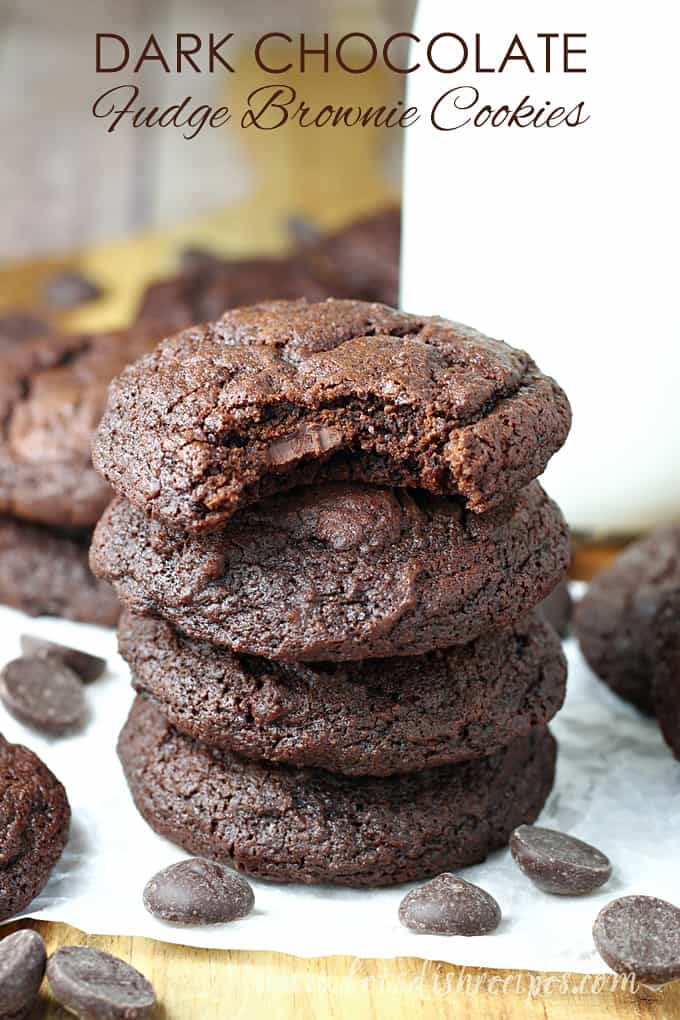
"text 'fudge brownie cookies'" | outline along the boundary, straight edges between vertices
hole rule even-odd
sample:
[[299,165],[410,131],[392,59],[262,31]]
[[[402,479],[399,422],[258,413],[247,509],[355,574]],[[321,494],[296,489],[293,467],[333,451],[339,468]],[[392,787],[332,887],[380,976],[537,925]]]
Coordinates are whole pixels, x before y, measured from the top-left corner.
[[107,408],[93,447],[94,464],[115,490],[148,514],[185,529],[212,528],[246,504],[298,484],[347,478],[378,484],[419,487],[436,494],[459,495],[475,513],[503,504],[542,472],[551,455],[563,444],[571,420],[566,396],[552,379],[543,376],[528,355],[471,329],[436,318],[419,318],[376,304],[331,300],[322,303],[280,302],[229,311],[217,322],[188,330],[162,342],[154,352],[123,371],[111,386]]
[[657,622],[665,617],[664,628],[669,628],[669,602],[678,598],[680,591],[680,525],[657,531],[629,546],[610,567],[595,578],[574,613],[574,629],[586,658],[595,673],[619,695],[646,712],[654,713],[654,677],[662,662]]
[[566,681],[566,666],[560,643],[552,628],[536,616],[524,620],[512,630],[486,636],[469,644],[421,656],[313,666],[276,664],[260,658],[239,656],[209,644],[184,637],[164,620],[123,614],[119,628],[119,650],[130,665],[135,688],[151,697],[174,728],[211,746],[232,751],[250,759],[327,769],[349,775],[384,776],[488,756],[536,726],[547,723],[562,706]]
[[0,922],[25,909],[44,887],[67,842],[70,823],[70,809],[64,788],[36,755],[24,746],[10,744],[0,734]]
[[115,626],[120,612],[120,605],[113,589],[106,581],[97,579],[90,571],[88,563],[88,549],[91,535],[89,531],[69,534],[17,520],[0,516],[0,602],[33,615],[55,615],[78,621],[106,626]]
[[328,882],[353,886],[386,885],[425,877],[482,861],[490,851],[505,844],[513,828],[536,819],[553,782],[555,744],[546,727],[538,727],[493,756],[475,761],[384,779],[350,779],[319,770],[307,770],[248,762],[228,753],[209,749],[174,731],[153,704],[138,698],[120,738],[118,750],[135,803],[151,827],[193,853],[229,863],[239,869],[265,879],[311,883]]
[[351,483],[337,483],[319,487],[308,486],[247,508],[218,529],[189,535],[151,520],[125,500],[113,501],[96,529],[91,552],[92,570],[112,582],[122,601],[136,613],[162,615],[190,635],[242,652],[282,661],[324,661],[417,654],[462,643],[520,618],[549,592],[564,574],[570,551],[567,529],[559,510],[536,482],[524,489],[516,502],[483,515],[470,514],[456,500]]
[[110,489],[92,468],[90,448],[92,437],[103,411],[109,382],[126,364],[152,349],[165,331],[164,327],[149,324],[135,329],[99,335],[65,335],[30,339],[3,355],[0,397],[0,513],[62,528],[93,526],[110,498]]
[[306,298],[311,301],[320,301],[340,293],[315,278],[301,259],[288,257],[264,257],[241,259],[220,259],[216,257],[202,259],[196,269],[151,283],[143,294],[138,314],[138,321],[161,321],[169,323],[176,329],[219,318],[227,309],[269,300]]

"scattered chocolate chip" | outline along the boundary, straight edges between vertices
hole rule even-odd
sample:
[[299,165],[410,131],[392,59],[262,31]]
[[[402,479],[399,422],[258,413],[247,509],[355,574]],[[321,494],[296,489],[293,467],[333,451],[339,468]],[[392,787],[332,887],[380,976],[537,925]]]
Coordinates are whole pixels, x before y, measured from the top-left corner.
[[607,964],[616,972],[625,974],[634,973],[639,980],[653,984],[662,984],[680,977],[680,909],[666,901],[651,896],[633,895],[614,900],[606,905],[597,916],[593,928],[593,936],[596,948]]
[[105,669],[107,664],[105,659],[77,649],[31,635],[25,634],[21,636],[21,647],[23,655],[27,657],[54,658],[74,671],[83,683],[93,682],[101,676]]
[[9,1020],[19,1020],[28,1015],[36,999],[45,970],[46,962],[46,953],[44,941],[38,933],[29,929],[22,929],[0,940],[0,1017]]
[[216,253],[204,248],[190,245],[183,248],[179,254],[179,260],[181,272],[191,273],[200,272],[201,270],[214,268],[220,264],[221,260]]
[[105,1018],[109,1020],[136,1020],[147,1016],[157,1001],[152,986],[143,975],[124,961],[105,952],[83,946],[72,945],[58,948],[47,963],[47,976],[51,991],[57,1001],[68,1010],[83,1018]]
[[74,671],[53,658],[17,658],[6,664],[0,673],[0,700],[10,714],[21,721],[38,729],[55,733],[70,729],[83,721],[85,714],[85,702],[82,683]]
[[246,880],[218,863],[197,858],[182,861],[164,868],[151,878],[144,889],[143,899],[146,910],[163,920],[181,924],[203,925],[224,923],[245,917],[254,908],[254,892]]
[[501,910],[495,899],[482,889],[450,873],[443,873],[420,887],[408,893],[401,902],[399,909],[399,920],[406,927],[421,934],[477,936],[488,934],[497,928],[501,919]]
[[77,272],[63,272],[52,277],[45,286],[45,297],[49,304],[65,308],[73,307],[100,298],[103,291],[93,282]]
[[568,632],[573,607],[573,603],[566,582],[562,582],[539,604],[538,609],[546,620],[551,624],[560,636],[564,638]]
[[596,848],[570,835],[554,830],[523,824],[513,832],[510,838],[510,849],[514,859],[524,873],[542,890],[549,893],[564,895],[577,895],[589,893],[606,883],[611,875],[611,864],[608,858]]

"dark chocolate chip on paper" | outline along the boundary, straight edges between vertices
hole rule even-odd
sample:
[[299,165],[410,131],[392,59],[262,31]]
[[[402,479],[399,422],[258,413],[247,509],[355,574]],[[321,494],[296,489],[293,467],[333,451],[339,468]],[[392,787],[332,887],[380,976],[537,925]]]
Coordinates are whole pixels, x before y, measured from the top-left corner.
[[607,882],[611,875],[611,863],[603,853],[594,847],[570,835],[554,830],[524,824],[513,832],[510,839],[510,849],[514,859],[524,873],[544,892],[561,895],[582,895],[593,891]]
[[151,878],[144,889],[143,902],[148,911],[163,920],[180,924],[205,925],[224,923],[245,917],[254,907],[254,895],[250,884],[242,877],[218,863],[199,858],[182,861],[164,868]]
[[497,928],[501,919],[501,910],[495,899],[482,889],[450,873],[443,873],[405,896],[399,907],[399,920],[406,927],[420,934],[476,936],[488,934]]
[[84,721],[86,708],[82,684],[77,674],[71,669],[53,658],[27,657],[13,660],[5,665],[0,674],[0,700],[9,713],[24,723],[47,732],[58,733],[72,729]]
[[21,647],[23,655],[27,657],[54,658],[74,671],[83,683],[89,683],[99,678],[106,668],[106,660],[102,658],[80,650],[28,634],[23,634],[21,638]]

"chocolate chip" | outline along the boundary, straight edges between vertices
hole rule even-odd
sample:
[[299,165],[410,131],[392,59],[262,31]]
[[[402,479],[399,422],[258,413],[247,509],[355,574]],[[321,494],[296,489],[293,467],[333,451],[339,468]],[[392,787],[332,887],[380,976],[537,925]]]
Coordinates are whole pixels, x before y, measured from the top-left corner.
[[399,909],[399,920],[406,927],[421,934],[477,936],[487,934],[496,929],[501,919],[501,910],[495,899],[482,889],[450,873],[444,873],[409,893],[402,900]]
[[577,895],[589,893],[606,883],[611,875],[611,864],[608,858],[596,848],[570,835],[554,830],[527,825],[515,829],[510,838],[510,849],[514,859],[524,873],[542,890],[549,893],[565,895]]
[[634,973],[640,981],[659,984],[680,978],[680,909],[666,901],[651,896],[633,895],[614,900],[605,906],[598,915],[593,926],[593,936],[596,948],[607,964],[618,973]]
[[77,649],[31,635],[25,634],[21,636],[21,647],[23,655],[28,657],[55,658],[74,671],[83,683],[89,683],[99,678],[105,670],[107,664],[105,659]]
[[52,993],[59,1003],[77,1016],[88,1018],[105,1018],[109,1020],[136,1020],[147,1016],[155,1005],[156,999],[152,986],[143,975],[124,961],[105,952],[83,946],[65,946],[56,950],[47,963],[47,977]]
[[224,923],[245,917],[254,907],[254,896],[252,888],[245,879],[217,863],[198,858],[185,860],[162,869],[146,885],[143,895],[144,904],[148,911],[163,920],[181,924],[200,925]]
[[44,941],[38,933],[29,929],[22,929],[0,940],[0,1017],[9,1020],[20,1020],[28,1014],[36,999],[45,970],[46,960],[46,953]]
[[52,305],[67,308],[98,299],[102,294],[101,289],[93,282],[77,272],[64,272],[56,275],[49,280],[45,288],[45,298]]
[[538,606],[539,611],[547,622],[551,624],[561,637],[565,637],[568,632],[573,607],[573,603],[566,582],[561,582]]
[[53,658],[17,658],[6,664],[0,673],[0,700],[10,714],[21,721],[38,729],[56,733],[70,729],[83,721],[85,714],[85,703],[82,684],[75,672]]

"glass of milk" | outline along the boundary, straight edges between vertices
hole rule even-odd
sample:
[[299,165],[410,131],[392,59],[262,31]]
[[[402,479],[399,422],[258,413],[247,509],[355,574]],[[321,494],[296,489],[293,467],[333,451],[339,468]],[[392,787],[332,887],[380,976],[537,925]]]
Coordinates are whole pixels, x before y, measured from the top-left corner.
[[[591,535],[631,534],[680,519],[680,331],[678,105],[675,49],[680,33],[679,8],[665,0],[650,0],[642,6],[590,0],[524,0],[520,6],[497,0],[455,4],[439,0],[419,0],[412,55],[422,66],[409,76],[408,105],[417,106],[421,115],[406,135],[402,305],[412,311],[444,314],[529,351],[543,370],[558,379],[571,400],[574,416],[571,437],[545,473],[545,485],[563,508],[573,528]],[[438,107],[440,127],[451,127],[483,109],[512,108],[527,95],[532,105],[571,108],[579,101],[586,121],[574,127],[492,126],[487,120],[437,130],[429,115],[438,98],[455,89]],[[462,37],[469,56],[459,71],[437,71],[427,62],[427,43],[442,32]],[[466,52],[458,39],[443,37],[432,48],[435,63],[453,68]],[[515,35],[533,66],[529,70],[516,43],[502,70],[498,70]],[[564,35],[570,35],[568,64],[586,71],[564,70]]]

